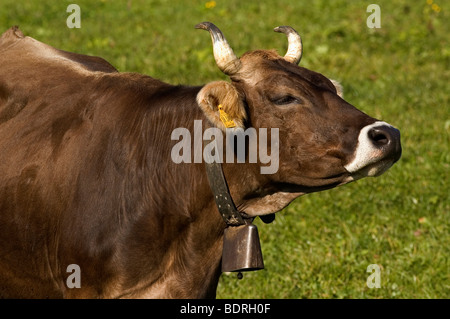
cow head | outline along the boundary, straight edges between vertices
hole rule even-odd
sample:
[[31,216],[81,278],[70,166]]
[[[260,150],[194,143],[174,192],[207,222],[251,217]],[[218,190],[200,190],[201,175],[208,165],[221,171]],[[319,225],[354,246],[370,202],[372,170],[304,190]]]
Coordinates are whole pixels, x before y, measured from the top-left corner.
[[[231,118],[232,117],[238,127],[279,128],[279,168],[277,172],[260,178],[258,185],[270,185],[265,189],[261,186],[255,192],[255,197],[267,197],[258,207],[252,207],[250,198],[242,208],[251,215],[260,215],[281,209],[296,197],[302,194],[334,187],[367,176],[379,176],[401,157],[400,132],[389,124],[375,119],[358,110],[343,99],[342,88],[336,81],[330,80],[323,75],[298,66],[302,55],[302,44],[300,36],[290,27],[277,27],[274,31],[286,33],[289,43],[287,53],[282,57],[274,51],[260,50],[247,52],[240,59],[236,56],[220,30],[212,23],[204,22],[195,27],[209,31],[213,42],[214,56],[219,69],[230,77],[231,83],[223,81],[209,83],[198,93],[197,100],[208,119],[216,126],[226,130],[219,118],[219,104]],[[274,201],[280,203],[271,205]]]

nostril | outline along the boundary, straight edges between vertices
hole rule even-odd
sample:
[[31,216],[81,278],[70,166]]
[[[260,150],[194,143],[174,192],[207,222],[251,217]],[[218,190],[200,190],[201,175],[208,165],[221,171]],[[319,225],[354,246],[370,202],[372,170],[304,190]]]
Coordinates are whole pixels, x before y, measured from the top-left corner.
[[373,128],[368,132],[369,138],[373,143],[376,146],[383,146],[389,144],[390,140],[390,137],[388,133],[381,128]]

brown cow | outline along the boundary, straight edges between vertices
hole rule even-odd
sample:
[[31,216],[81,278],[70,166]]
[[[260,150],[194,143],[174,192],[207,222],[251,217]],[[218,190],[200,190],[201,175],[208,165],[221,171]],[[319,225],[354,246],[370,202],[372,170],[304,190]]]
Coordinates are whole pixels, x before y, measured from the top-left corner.
[[[203,120],[203,130],[214,126],[226,130],[219,118],[218,105],[222,104],[224,111],[238,127],[279,128],[279,168],[274,174],[260,174],[261,163],[222,163],[223,169],[236,207],[248,217],[269,214],[279,211],[300,195],[334,187],[362,177],[380,175],[400,158],[401,148],[398,130],[363,113],[341,99],[339,86],[322,75],[298,66],[301,55],[301,40],[292,28],[280,27],[275,30],[286,33],[290,43],[286,56],[280,56],[274,51],[251,51],[237,58],[220,31],[212,23],[203,23],[196,27],[209,30],[213,40],[215,59],[220,69],[230,77],[231,82],[219,81],[200,87],[174,86],[141,74],[120,73],[103,59],[61,51],[23,35],[16,26],[6,31],[0,39],[0,296],[10,298],[193,298],[214,297],[219,277],[225,224],[218,212],[206,176],[204,163],[175,163],[171,158],[171,133],[182,126],[193,132],[194,120]],[[80,289],[67,284],[74,265],[80,269]]]

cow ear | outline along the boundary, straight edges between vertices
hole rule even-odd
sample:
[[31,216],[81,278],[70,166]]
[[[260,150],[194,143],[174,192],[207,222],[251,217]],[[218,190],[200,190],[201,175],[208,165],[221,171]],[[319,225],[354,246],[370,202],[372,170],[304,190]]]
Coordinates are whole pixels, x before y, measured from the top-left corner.
[[344,95],[343,92],[343,88],[342,86],[338,81],[334,80],[330,79],[332,80],[330,80],[335,87],[338,95],[338,97],[339,95],[342,99]]
[[204,86],[197,95],[197,102],[210,122],[215,126],[224,131],[228,128],[244,128],[244,123],[247,117],[247,115],[243,101],[235,87],[229,83],[224,81],[215,81],[217,82],[212,82]]

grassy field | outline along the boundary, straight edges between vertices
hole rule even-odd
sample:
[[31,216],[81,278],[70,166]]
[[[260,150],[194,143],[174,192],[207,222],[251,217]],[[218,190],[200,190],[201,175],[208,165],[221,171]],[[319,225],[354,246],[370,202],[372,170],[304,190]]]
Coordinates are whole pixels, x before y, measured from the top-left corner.
[[[13,25],[19,25],[25,34],[61,49],[103,57],[120,70],[145,73],[173,84],[199,84],[226,78],[215,65],[209,36],[203,31],[195,30],[194,25],[203,21],[211,21],[220,27],[239,56],[248,50],[274,48],[283,54],[288,44],[285,37],[272,31],[277,25],[292,25],[303,37],[304,53],[301,65],[339,81],[344,85],[346,100],[370,115],[393,124],[402,131],[403,158],[381,177],[362,180],[343,187],[302,197],[278,214],[274,223],[267,225],[258,222],[266,270],[246,274],[240,282],[234,275],[222,275],[219,285],[218,298],[450,298],[449,170],[450,114],[449,108],[450,56],[449,37],[450,23],[449,6],[442,0],[388,0],[375,1],[381,7],[381,29],[369,29],[366,24],[368,3],[363,1],[304,1],[300,0],[154,1],[90,1],[82,0],[58,1],[36,0],[30,1],[2,0],[0,6],[0,28],[2,32]],[[66,6],[76,2],[81,8],[81,29],[68,29]],[[381,269],[381,288],[369,289],[366,284],[369,264],[379,264]]]

